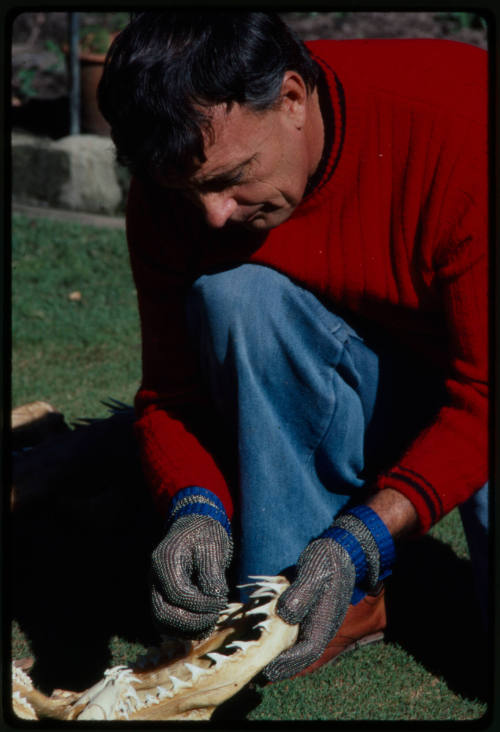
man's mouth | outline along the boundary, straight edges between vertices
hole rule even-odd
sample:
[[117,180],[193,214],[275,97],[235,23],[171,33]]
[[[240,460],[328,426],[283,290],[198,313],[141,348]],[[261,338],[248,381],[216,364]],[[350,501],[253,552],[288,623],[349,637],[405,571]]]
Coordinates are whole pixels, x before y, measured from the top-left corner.
[[231,226],[249,228],[253,228],[252,225],[257,219],[262,218],[267,214],[277,211],[280,207],[269,203],[266,203],[259,206],[249,215],[245,218],[239,219],[229,219],[227,225]]
[[243,223],[247,224],[252,222],[253,220],[264,212],[263,207],[259,207],[256,211],[247,218]]
[[256,210],[245,218],[229,219],[227,223],[232,226],[246,226],[253,221],[260,215],[263,213],[264,206],[259,206]]
[[257,208],[254,212],[242,222],[246,224],[250,223],[260,216],[265,214],[272,213],[279,210],[280,206],[269,203],[264,203]]

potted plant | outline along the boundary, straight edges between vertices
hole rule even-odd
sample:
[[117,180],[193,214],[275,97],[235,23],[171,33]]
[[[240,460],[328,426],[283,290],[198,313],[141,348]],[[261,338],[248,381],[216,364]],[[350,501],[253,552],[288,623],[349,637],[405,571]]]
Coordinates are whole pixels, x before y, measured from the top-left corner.
[[97,101],[97,87],[100,80],[107,51],[112,41],[126,24],[128,17],[128,13],[112,13],[107,15],[106,22],[99,25],[81,25],[79,33],[79,53],[81,97],[81,121],[82,129],[86,132],[105,135],[109,134],[109,125],[100,113]]
[[97,87],[102,74],[105,57],[110,44],[118,31],[110,31],[101,26],[85,26],[80,29],[79,50],[81,97],[81,119],[82,129],[87,132],[105,135],[109,134],[109,125],[100,112],[97,101]]

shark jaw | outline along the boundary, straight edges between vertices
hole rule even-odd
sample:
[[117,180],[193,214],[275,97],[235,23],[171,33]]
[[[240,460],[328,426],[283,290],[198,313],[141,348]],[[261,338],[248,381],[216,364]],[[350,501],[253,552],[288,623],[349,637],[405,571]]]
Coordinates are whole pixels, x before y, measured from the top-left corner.
[[275,612],[277,599],[288,586],[288,581],[282,576],[252,576],[248,586],[256,587],[246,604],[231,603],[220,614],[216,629],[208,638],[200,641],[181,641],[165,638],[159,647],[150,649],[131,666],[117,666],[106,670],[102,679],[83,693],[56,689],[49,698],[36,690],[27,674],[12,664],[13,712],[22,719],[103,720],[208,720],[217,707],[236,693],[280,653],[294,644],[298,633],[298,626],[285,623]]

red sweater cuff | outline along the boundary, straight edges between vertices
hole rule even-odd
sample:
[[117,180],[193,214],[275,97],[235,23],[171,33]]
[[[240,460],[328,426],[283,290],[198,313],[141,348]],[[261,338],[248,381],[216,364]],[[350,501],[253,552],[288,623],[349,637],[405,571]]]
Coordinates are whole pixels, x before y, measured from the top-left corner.
[[419,529],[416,534],[424,535],[436,523],[442,518],[445,513],[441,499],[434,487],[419,473],[403,466],[399,465],[380,476],[375,486],[378,491],[388,488],[395,490],[404,495],[412,504],[416,510],[419,521]]

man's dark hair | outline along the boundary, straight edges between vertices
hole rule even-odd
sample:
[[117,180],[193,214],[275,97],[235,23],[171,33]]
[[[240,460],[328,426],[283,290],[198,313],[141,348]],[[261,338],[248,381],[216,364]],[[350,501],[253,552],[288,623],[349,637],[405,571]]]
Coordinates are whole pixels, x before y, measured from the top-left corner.
[[284,72],[292,69],[301,75],[309,92],[316,86],[318,68],[304,45],[275,13],[232,11],[174,11],[135,13],[129,24],[114,41],[109,51],[98,92],[99,105],[111,128],[111,136],[116,146],[118,160],[137,175],[149,175],[155,171],[180,173],[188,171],[194,160],[204,161],[203,133],[211,130],[209,108],[215,105],[239,103],[258,111],[271,108],[278,99]]

